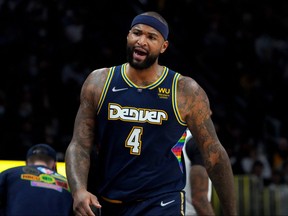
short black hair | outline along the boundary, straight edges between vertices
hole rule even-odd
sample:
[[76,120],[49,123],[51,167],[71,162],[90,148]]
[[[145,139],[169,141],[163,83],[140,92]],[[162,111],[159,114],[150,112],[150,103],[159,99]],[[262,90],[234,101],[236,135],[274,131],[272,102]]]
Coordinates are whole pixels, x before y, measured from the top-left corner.
[[30,157],[33,157],[40,156],[40,158],[44,157],[49,157],[55,161],[57,161],[57,154],[55,150],[50,146],[46,144],[38,144],[33,146],[27,151],[26,158],[27,161]]

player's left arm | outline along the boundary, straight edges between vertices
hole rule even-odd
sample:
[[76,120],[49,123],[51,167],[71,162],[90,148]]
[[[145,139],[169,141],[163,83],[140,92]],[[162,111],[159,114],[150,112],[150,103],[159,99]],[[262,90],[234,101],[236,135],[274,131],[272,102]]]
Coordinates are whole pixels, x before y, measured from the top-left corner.
[[181,118],[185,120],[190,131],[193,135],[203,158],[205,167],[216,191],[222,207],[224,215],[236,215],[236,199],[234,185],[234,179],[230,160],[226,151],[219,140],[213,123],[211,117],[212,113],[210,107],[209,100],[206,93],[196,81],[190,77],[181,76],[178,82],[177,95],[177,100],[178,108],[181,114]]

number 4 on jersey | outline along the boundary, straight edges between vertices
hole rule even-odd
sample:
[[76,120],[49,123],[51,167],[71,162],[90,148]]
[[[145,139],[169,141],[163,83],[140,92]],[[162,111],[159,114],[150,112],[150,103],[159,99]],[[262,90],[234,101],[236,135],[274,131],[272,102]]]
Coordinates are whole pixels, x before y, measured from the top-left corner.
[[131,148],[130,149],[130,154],[136,155],[140,155],[141,151],[142,144],[141,137],[143,132],[143,128],[141,127],[133,127],[128,136],[125,142],[125,147]]

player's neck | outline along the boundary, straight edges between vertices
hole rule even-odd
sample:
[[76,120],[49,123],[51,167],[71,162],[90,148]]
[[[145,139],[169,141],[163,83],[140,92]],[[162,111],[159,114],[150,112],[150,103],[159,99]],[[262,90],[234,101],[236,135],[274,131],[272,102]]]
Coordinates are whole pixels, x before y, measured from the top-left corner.
[[30,164],[27,165],[30,165],[43,166],[48,167],[48,164],[43,161],[39,161],[41,160],[37,161],[36,161]]
[[148,86],[149,85],[155,82],[160,78],[163,73],[163,66],[157,65],[159,64],[154,64],[154,65],[146,69],[140,70],[134,68],[127,64],[126,69],[126,74],[129,79],[136,85],[142,87]]

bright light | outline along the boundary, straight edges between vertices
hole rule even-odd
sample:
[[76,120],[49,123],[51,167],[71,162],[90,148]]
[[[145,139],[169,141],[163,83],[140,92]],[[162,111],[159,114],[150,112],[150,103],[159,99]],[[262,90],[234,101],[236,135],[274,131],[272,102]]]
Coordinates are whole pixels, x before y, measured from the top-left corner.
[[[0,160],[0,172],[1,172],[7,169],[14,167],[21,166],[25,165],[25,161],[6,160]],[[57,162],[57,169],[58,173],[66,177],[65,164],[64,162]]]

